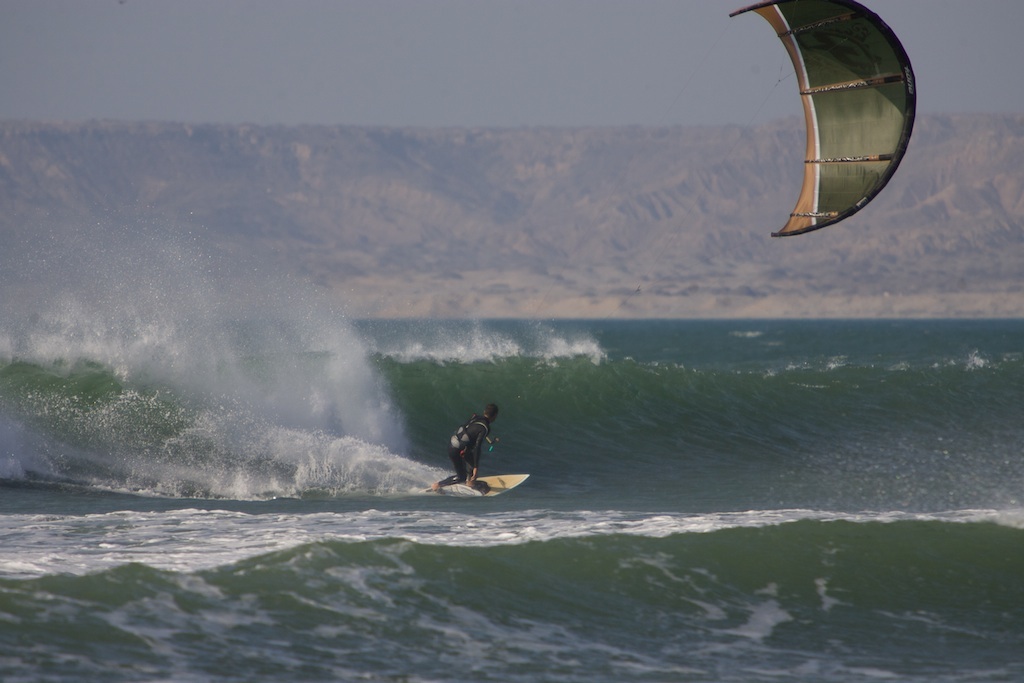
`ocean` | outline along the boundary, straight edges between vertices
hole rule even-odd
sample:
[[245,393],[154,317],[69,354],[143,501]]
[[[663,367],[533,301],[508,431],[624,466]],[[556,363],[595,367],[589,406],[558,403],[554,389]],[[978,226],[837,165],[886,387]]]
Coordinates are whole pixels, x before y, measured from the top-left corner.
[[[50,305],[0,320],[0,677],[5,683],[104,681],[550,681],[566,682],[677,681],[1024,681],[1024,321],[368,321],[287,302],[262,312],[161,299],[160,291],[94,298],[66,295]],[[451,431],[490,401],[501,407],[481,474],[530,473],[528,482],[501,497],[464,499],[425,493],[424,488],[449,473],[445,444]],[[118,305],[136,294],[146,306]]]

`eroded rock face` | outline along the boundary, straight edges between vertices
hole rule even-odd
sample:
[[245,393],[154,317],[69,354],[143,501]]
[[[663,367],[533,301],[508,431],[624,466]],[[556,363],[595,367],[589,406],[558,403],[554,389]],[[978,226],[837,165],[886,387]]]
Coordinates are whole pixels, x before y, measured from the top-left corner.
[[19,259],[40,229],[100,232],[139,222],[197,237],[232,255],[256,259],[272,270],[310,278],[367,315],[603,316],[720,316],[1023,315],[1020,275],[1024,270],[1024,181],[1018,166],[1024,152],[1024,116],[971,115],[918,118],[908,155],[886,190],[856,217],[817,234],[775,241],[767,236],[785,220],[800,182],[803,130],[796,118],[759,127],[519,129],[424,129],[308,126],[279,127],[103,122],[71,123],[0,122],[0,226],[8,238],[5,259]]

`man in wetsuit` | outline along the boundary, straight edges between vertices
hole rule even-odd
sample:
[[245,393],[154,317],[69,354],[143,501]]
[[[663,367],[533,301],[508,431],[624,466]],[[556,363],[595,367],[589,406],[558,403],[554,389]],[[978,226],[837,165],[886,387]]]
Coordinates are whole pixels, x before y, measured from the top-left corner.
[[490,424],[497,419],[498,407],[493,403],[485,406],[483,416],[474,414],[468,422],[458,428],[449,441],[448,454],[455,470],[456,474],[433,484],[431,488],[435,491],[442,487],[457,483],[463,483],[486,493],[487,485],[483,482],[477,482],[478,470],[482,445],[487,439],[490,429]]

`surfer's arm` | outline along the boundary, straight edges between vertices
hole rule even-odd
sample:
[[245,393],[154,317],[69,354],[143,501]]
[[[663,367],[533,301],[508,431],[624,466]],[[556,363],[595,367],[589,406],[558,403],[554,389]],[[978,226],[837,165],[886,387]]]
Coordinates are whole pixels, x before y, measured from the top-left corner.
[[468,478],[468,484],[476,480],[478,473],[478,469],[480,458],[482,437],[477,437],[466,450],[465,458],[470,470]]
[[471,483],[477,478],[480,453],[479,444],[473,444],[466,450],[465,459],[469,469],[468,482]]

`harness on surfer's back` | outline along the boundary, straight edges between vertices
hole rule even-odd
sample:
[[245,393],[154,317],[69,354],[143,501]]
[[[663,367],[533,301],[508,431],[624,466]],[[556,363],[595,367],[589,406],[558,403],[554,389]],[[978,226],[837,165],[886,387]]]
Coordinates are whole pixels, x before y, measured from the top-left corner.
[[484,439],[489,434],[490,428],[486,419],[476,414],[474,414],[465,424],[461,425],[451,437],[450,442],[451,448],[460,448],[460,454],[464,454],[470,443],[471,438],[468,432],[468,428],[475,423],[484,426]]

